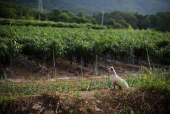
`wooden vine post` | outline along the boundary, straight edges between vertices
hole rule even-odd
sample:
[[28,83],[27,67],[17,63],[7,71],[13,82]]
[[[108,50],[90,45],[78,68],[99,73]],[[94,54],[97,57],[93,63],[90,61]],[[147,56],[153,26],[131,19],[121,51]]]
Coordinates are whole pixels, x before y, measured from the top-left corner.
[[97,47],[95,43],[95,54],[96,52],[95,59],[95,74],[97,77],[98,73],[98,61],[97,57],[98,59],[97,52]]
[[54,47],[53,45],[53,74],[56,75],[56,73],[55,66],[56,68],[55,59],[55,54],[54,50],[55,52]]
[[134,70],[134,61],[135,57],[134,54],[134,50],[132,46],[130,56],[130,61],[132,62],[130,62],[133,66],[133,72]]

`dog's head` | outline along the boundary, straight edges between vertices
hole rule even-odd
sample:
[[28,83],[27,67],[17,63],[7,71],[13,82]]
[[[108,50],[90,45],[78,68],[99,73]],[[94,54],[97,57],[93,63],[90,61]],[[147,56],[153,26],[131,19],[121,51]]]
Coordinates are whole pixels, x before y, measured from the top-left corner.
[[107,73],[112,74],[113,74],[114,70],[114,68],[112,66],[106,69],[106,71]]

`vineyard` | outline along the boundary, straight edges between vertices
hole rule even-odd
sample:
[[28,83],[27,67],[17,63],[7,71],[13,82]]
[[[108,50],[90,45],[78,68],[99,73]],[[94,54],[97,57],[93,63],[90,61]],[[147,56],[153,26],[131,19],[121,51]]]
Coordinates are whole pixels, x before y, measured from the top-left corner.
[[4,67],[10,66],[10,61],[19,55],[28,56],[26,57],[30,60],[36,61],[37,65],[40,63],[46,63],[53,62],[57,58],[68,58],[71,64],[74,60],[79,63],[83,61],[85,67],[91,62],[95,61],[96,56],[105,58],[106,56],[110,56],[113,60],[118,58],[124,62],[131,62],[138,63],[140,59],[147,59],[149,56],[151,60],[156,63],[161,63],[165,64],[170,63],[169,59],[170,57],[170,33],[166,33],[158,32],[150,30],[134,30],[130,29],[126,30],[97,30],[77,28],[72,29],[66,28],[41,27],[26,26],[0,26],[0,59],[0,64]]
[[[169,97],[170,93],[170,85],[169,80],[170,74],[170,70],[162,69],[157,69],[157,67],[170,65],[170,33],[157,32],[149,29],[147,30],[119,29],[104,29],[96,30],[89,28],[64,28],[32,26],[14,26],[0,25],[0,70],[1,76],[0,91],[0,112],[8,114],[15,113],[40,113],[44,114],[49,113],[55,114],[76,113],[131,113],[170,113],[170,101]],[[121,61],[121,63],[130,64],[141,65],[144,60],[153,70],[149,69],[147,73],[142,70],[127,74],[125,79],[131,88],[128,90],[121,91],[117,89],[112,90],[112,85],[108,74],[106,77],[102,78],[90,75],[92,77],[79,77],[74,79],[62,80],[58,75],[56,80],[52,80],[57,77],[48,77],[48,79],[40,79],[41,77],[36,80],[28,78],[29,76],[25,71],[30,72],[31,69],[39,71],[41,67],[37,66],[43,66],[53,68],[59,65],[63,67],[62,69],[67,69],[62,63],[72,64],[72,66],[79,64],[85,68],[91,68],[97,66],[97,62],[107,60]],[[21,79],[20,73],[16,75],[20,80],[16,82],[8,80],[4,72],[4,79],[2,79],[2,72],[10,68],[12,62],[14,66],[23,71],[23,65],[27,67],[24,71],[26,81]],[[21,59],[19,58],[24,58],[20,60],[32,61],[29,64],[23,61],[20,61],[21,66],[15,63]],[[32,73],[31,75],[36,76]]]

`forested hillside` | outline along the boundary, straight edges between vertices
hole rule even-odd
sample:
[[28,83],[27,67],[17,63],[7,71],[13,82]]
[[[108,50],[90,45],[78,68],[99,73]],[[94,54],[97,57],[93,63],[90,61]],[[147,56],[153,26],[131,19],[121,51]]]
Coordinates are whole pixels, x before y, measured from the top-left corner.
[[[161,12],[170,11],[170,1],[168,0],[129,0],[84,0],[86,1],[78,0],[42,0],[44,9],[55,9],[53,8],[64,9],[69,10],[71,12],[76,13],[80,11],[91,14],[93,13],[102,12],[103,8],[106,12],[111,12],[116,10],[118,11],[131,12],[135,13],[137,12],[140,14],[156,14],[157,12]],[[1,0],[1,1],[24,5],[28,7],[32,7],[37,8],[38,4],[38,0]]]
[[[44,10],[44,12],[39,15],[38,10],[34,8],[30,8],[20,5],[13,4],[2,2],[0,2],[0,18],[17,19],[22,19],[22,21],[17,21],[0,19],[0,23],[4,25],[5,24],[10,25],[8,24],[19,25],[41,25],[39,24],[35,24],[35,22],[31,23],[31,21],[29,22],[23,22],[23,18],[25,20],[37,20],[58,22],[68,23],[73,23],[73,25],[74,26],[70,25],[75,28],[78,26],[75,23],[81,24],[80,23],[86,24],[85,23],[89,26],[94,26],[91,24],[96,24],[100,25],[101,21],[102,13],[97,13],[92,15],[86,14],[82,12],[79,12],[75,14],[67,10],[53,9],[49,11],[48,10]],[[131,13],[119,11],[115,11],[111,12],[105,12],[104,17],[103,25],[107,26],[109,28],[127,28],[131,27],[135,29],[145,29],[150,28],[155,29],[161,31],[170,31],[170,12],[160,12],[156,13],[156,15],[151,14],[149,15],[144,15],[137,13]],[[51,26],[57,26],[55,25],[57,24],[51,24],[51,22],[47,22],[45,25]],[[62,24],[62,27],[69,24]],[[57,25],[61,27],[61,23],[58,24]],[[42,25],[44,25],[44,24],[45,23],[41,24]]]

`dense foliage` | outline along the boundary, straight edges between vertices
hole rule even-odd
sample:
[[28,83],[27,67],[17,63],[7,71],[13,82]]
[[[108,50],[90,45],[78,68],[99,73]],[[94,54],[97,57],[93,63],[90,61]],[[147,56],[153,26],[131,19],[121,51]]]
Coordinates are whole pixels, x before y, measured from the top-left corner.
[[126,61],[130,60],[128,59],[131,55],[132,51],[136,61],[140,58],[145,58],[148,52],[149,56],[156,62],[160,62],[166,59],[170,58],[170,33],[163,33],[150,30],[131,30],[133,29],[125,30],[97,30],[87,29],[79,28],[81,29],[57,28],[49,27],[17,26],[0,26],[0,35],[1,39],[0,41],[1,45],[0,54],[1,58],[5,58],[0,61],[3,66],[9,65],[10,59],[16,57],[17,54],[22,54],[27,56],[31,60],[42,63],[43,62],[48,62],[52,61],[53,55],[53,50],[55,53],[55,58],[63,57],[68,58],[72,63],[73,57],[78,62],[84,61],[86,67],[90,60],[94,60],[96,55],[103,55],[105,56],[109,54],[112,57],[119,57],[123,60]]
[[24,6],[11,4],[3,2],[0,2],[0,12],[1,10],[0,15],[0,17],[6,18],[10,18],[17,19],[17,18],[24,19],[34,19],[36,12],[37,14],[37,9],[29,8]]
[[[104,22],[103,20],[104,25],[110,28],[127,28],[131,27],[135,29],[145,29],[149,28],[154,29],[161,31],[170,31],[170,12],[160,12],[155,15],[143,15],[136,13],[127,13],[119,11],[113,11],[115,12],[107,13],[107,11],[104,15]],[[95,14],[91,15],[84,14],[83,12],[79,12],[76,14],[74,14],[66,10],[52,9],[54,10],[48,11],[45,10],[44,13],[42,13],[40,14],[41,20],[47,20],[57,22],[77,23],[82,23],[99,24],[100,26],[101,22],[102,13]],[[0,17],[2,18],[21,19],[39,19],[38,13],[39,12],[34,9],[28,8],[23,6],[10,4],[2,2],[0,2],[0,11],[1,9]]]
[[[161,31],[170,31],[170,16],[170,12],[160,12],[155,15],[143,15],[136,13],[127,13],[119,11],[115,11],[110,13],[106,13],[105,12],[104,24],[105,25],[112,28],[128,28],[129,25],[133,27],[135,29],[145,29],[150,28],[155,29]],[[96,18],[97,23],[101,23],[101,19],[102,14],[100,13],[101,14],[94,15],[95,20]]]

